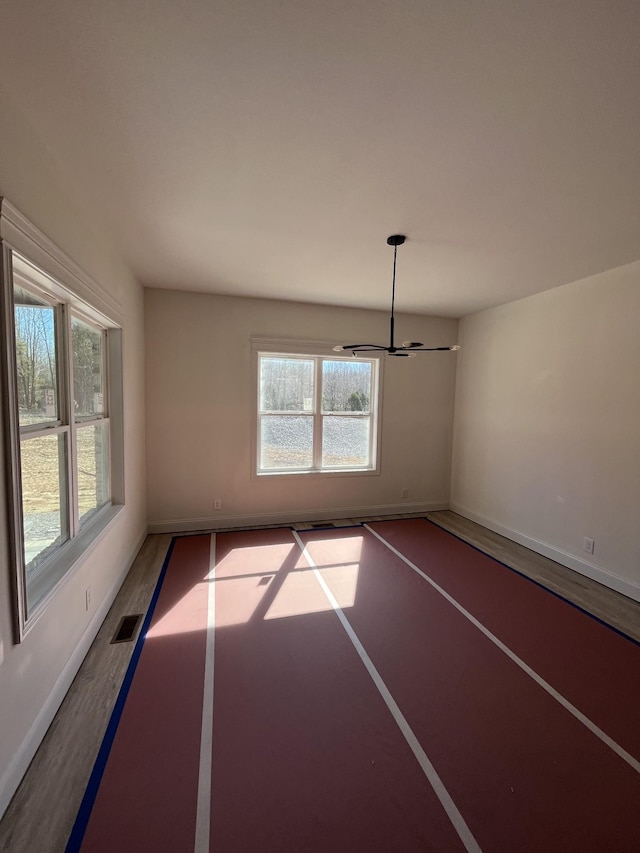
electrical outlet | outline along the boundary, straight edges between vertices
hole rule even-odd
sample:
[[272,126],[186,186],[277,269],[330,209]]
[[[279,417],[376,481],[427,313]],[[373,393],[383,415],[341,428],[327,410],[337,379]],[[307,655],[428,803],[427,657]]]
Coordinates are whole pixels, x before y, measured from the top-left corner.
[[583,541],[583,550],[590,554],[594,554],[594,549],[595,543],[593,539],[585,537]]
[[85,601],[86,611],[88,612],[90,609],[91,603],[91,599],[92,591],[90,586],[86,589],[85,596]]
[[213,503],[213,506],[214,510],[220,510],[222,507],[222,501],[219,499],[215,499]]
[[408,498],[409,494],[409,492],[408,488],[404,487],[406,488],[402,488],[401,493],[401,497],[404,498]]

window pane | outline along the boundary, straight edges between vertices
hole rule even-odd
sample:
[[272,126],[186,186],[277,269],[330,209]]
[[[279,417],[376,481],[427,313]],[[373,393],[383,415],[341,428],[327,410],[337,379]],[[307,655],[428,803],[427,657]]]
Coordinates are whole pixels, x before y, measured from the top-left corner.
[[79,516],[81,525],[87,522],[96,511],[110,500],[109,467],[109,438],[108,423],[104,423],[78,428],[76,434],[77,441],[78,493]]
[[73,357],[73,388],[75,417],[99,415],[104,412],[104,332],[74,317],[71,326]]
[[260,469],[311,468],[313,459],[312,449],[313,435],[313,416],[262,416],[261,421],[261,440]]
[[262,356],[260,360],[260,411],[283,412],[287,411],[308,412],[313,412],[314,376],[314,361],[310,359],[301,359],[278,357],[268,357]]
[[55,308],[16,284],[14,288],[14,315],[16,342],[16,357],[19,415],[20,426],[59,420],[58,405],[57,358],[55,320]]
[[29,596],[29,580],[41,562],[70,537],[67,507],[66,474],[67,434],[48,436],[26,439],[21,442],[22,501],[25,561],[27,573],[27,592]]
[[349,411],[370,412],[370,404],[372,368],[371,363],[348,360],[324,360],[322,366],[322,404],[324,412],[344,412]]
[[369,449],[370,417],[323,417],[323,434],[322,463],[323,467],[343,467],[364,466],[369,464]]

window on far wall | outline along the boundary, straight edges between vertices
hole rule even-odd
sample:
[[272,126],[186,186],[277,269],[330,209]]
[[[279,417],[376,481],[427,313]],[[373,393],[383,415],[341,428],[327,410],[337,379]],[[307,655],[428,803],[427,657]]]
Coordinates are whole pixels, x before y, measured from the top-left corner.
[[258,388],[257,473],[264,474],[307,472],[362,472],[376,470],[378,404],[378,360],[374,358],[351,358],[262,352],[258,354]]
[[2,243],[3,339],[6,343],[3,384],[7,422],[8,473],[15,582],[16,635],[19,640],[41,612],[61,580],[123,504],[121,331],[113,322],[10,246]]

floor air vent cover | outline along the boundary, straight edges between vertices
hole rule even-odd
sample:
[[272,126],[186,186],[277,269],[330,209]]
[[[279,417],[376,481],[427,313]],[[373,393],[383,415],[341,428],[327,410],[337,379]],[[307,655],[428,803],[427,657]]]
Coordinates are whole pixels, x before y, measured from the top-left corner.
[[117,630],[110,644],[132,641],[136,635],[138,626],[142,618],[142,614],[126,615],[121,620]]

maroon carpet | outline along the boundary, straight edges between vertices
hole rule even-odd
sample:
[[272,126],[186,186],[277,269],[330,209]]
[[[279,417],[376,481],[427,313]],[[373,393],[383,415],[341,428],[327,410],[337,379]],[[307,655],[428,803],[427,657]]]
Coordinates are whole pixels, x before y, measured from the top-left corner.
[[640,703],[640,647],[580,610],[423,519],[411,519],[398,522],[375,523],[370,526],[440,585],[571,702],[636,758],[640,758],[640,728],[638,716],[630,711]]
[[[369,534],[363,534],[357,604],[345,613],[443,780],[482,849],[503,851],[578,850],[640,850],[640,827],[636,818],[640,808],[640,776],[563,708],[417,574]],[[525,608],[527,594],[543,598],[538,614],[538,643],[554,654],[546,633],[547,608],[562,607],[568,620],[578,618],[599,637],[603,631],[611,635],[612,644],[605,653],[586,646],[598,659],[586,670],[592,678],[595,670],[607,672],[606,689],[611,689],[610,668],[617,667],[612,647],[624,655],[635,680],[640,669],[640,648],[426,522],[372,524],[383,536],[395,531],[394,547],[431,565],[440,559],[430,551],[429,535],[442,536],[457,553],[439,573],[438,583],[448,587],[455,564],[480,557],[496,569],[495,576],[487,579],[484,600],[498,593],[501,583],[522,582]],[[340,561],[341,531],[302,535],[317,566]],[[635,704],[626,704],[628,730],[637,718]],[[618,687],[626,695],[625,678]],[[597,692],[598,686],[592,683],[588,693]]]
[[[315,572],[289,529],[217,535],[215,580],[208,580],[210,536],[187,537],[177,540],[85,834],[82,851],[194,851],[203,697],[203,684],[209,587],[215,590],[215,638],[210,838],[211,851],[463,851],[461,838],[410,746],[413,734],[479,847],[485,851],[637,851],[640,847],[640,774],[561,705],[414,570],[363,527],[302,532]],[[422,519],[372,524],[372,528],[446,591],[513,652],[635,759],[640,759],[637,704],[640,693],[640,647]],[[403,733],[360,656],[367,655],[410,728]],[[363,647],[360,655],[317,578],[318,573]]]
[[[431,789],[289,531],[270,531],[218,535],[217,626],[215,673],[212,814],[212,851],[286,851],[459,850],[463,849]],[[238,620],[228,625],[230,612]],[[247,600],[254,609],[242,608]]]
[[184,537],[177,540],[150,627],[127,699],[85,835],[82,850],[98,853],[127,853],[153,851],[193,851],[201,726],[207,590],[206,577],[209,570],[210,536]]

